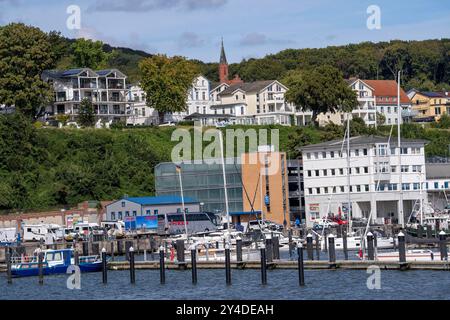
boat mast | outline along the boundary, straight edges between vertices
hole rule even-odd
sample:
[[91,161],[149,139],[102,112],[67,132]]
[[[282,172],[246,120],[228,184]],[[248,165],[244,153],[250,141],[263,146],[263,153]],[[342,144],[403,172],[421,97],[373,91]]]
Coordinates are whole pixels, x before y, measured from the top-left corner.
[[399,153],[398,157],[400,173],[399,178],[399,188],[400,192],[399,209],[399,224],[401,224],[403,229],[405,226],[404,220],[403,203],[404,194],[403,191],[403,185],[402,164],[402,160],[401,137],[401,122],[402,120],[401,113],[400,93],[401,87],[400,82],[401,84],[401,71],[399,71],[398,74],[398,79],[397,98],[398,118],[397,122],[398,128],[398,143]]
[[178,170],[180,189],[181,193],[182,207],[183,212],[184,224],[186,237],[188,240],[188,233],[187,224],[186,213],[184,197],[183,187],[182,182],[181,171],[181,167],[179,166],[177,166],[177,172]]
[[423,192],[422,171],[421,169],[419,174],[420,180],[420,225],[423,226],[423,207],[424,203],[423,198]]
[[223,138],[223,134],[221,130],[219,130],[219,139],[221,151],[222,165],[223,181],[224,187],[225,205],[227,220],[227,227],[228,233],[230,230],[230,218],[228,201],[227,184],[226,174],[225,163],[224,151]]
[[349,230],[347,231],[351,232],[352,230],[352,213],[351,204],[350,183],[350,134],[350,115],[351,114],[347,113],[347,174],[348,194],[347,192],[348,198],[348,222]]

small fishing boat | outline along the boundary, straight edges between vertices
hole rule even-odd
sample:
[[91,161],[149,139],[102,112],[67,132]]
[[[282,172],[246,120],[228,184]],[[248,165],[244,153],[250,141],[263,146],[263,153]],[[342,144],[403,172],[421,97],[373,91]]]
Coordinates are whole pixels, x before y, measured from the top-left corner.
[[[44,255],[43,258],[43,275],[61,274],[65,274],[70,265],[75,265],[73,254],[73,249],[63,249],[59,250],[43,250]],[[30,259],[22,257],[12,261],[11,270],[11,274],[16,277],[39,276],[39,271],[38,254],[36,254]],[[79,258],[79,267],[81,272],[98,272],[102,270],[102,262],[100,256],[83,256]]]

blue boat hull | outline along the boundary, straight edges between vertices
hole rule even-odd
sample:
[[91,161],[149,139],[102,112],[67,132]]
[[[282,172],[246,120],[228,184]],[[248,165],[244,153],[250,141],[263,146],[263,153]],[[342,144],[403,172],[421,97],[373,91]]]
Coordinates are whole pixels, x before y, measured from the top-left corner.
[[[22,277],[39,276],[39,268],[21,268],[19,269],[11,269],[11,273],[13,277]],[[68,267],[67,265],[58,265],[60,266],[46,267],[43,268],[43,274],[45,275],[66,274]],[[100,272],[102,269],[102,262],[97,263],[81,264],[79,265],[81,273]]]

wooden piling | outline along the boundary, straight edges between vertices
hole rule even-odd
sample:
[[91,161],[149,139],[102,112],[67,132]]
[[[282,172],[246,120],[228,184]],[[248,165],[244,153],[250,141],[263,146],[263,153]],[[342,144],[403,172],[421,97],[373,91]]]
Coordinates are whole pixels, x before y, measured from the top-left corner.
[[236,240],[236,258],[237,262],[241,262],[243,261],[242,248],[242,239],[239,237],[237,237]]
[[348,252],[347,235],[347,231],[345,230],[343,230],[342,234],[343,246],[344,258],[347,262],[348,258]]
[[106,250],[104,247],[102,250],[102,278],[103,284],[107,284],[107,255]]
[[131,284],[135,284],[135,262],[134,249],[135,248],[131,247],[129,249],[128,255],[129,254],[130,272],[130,280]]
[[279,238],[276,236],[272,238],[273,252],[273,259],[275,260],[279,260],[280,258]]
[[264,245],[262,245],[260,249],[261,265],[261,280],[263,285],[266,285],[267,283],[267,273],[266,254],[266,249]]
[[192,274],[192,282],[193,284],[197,284],[197,267],[196,254],[196,250],[194,247],[191,251],[191,256]]
[[367,235],[367,244],[368,256],[368,260],[373,261],[374,259],[374,237],[372,233],[370,231]]
[[7,267],[7,282],[8,284],[12,284],[12,280],[11,263],[11,249],[8,245],[6,248],[5,246],[5,259]]
[[299,243],[297,248],[298,258],[298,266],[299,280],[299,284],[300,286],[304,286],[305,285],[304,276],[304,270],[303,251],[303,245],[300,243]]
[[267,262],[271,263],[272,261],[273,263],[273,246],[272,239],[271,237],[267,237],[265,243],[265,253],[267,258]]
[[439,234],[439,243],[440,251],[441,261],[447,261],[448,259],[448,253],[446,241],[446,233],[443,231],[442,230]]
[[225,260],[226,278],[226,283],[227,285],[231,285],[231,268],[230,249],[230,245],[227,243],[225,247]]
[[44,253],[40,251],[39,250],[38,257],[38,270],[39,284],[42,285],[44,281],[43,263]]
[[160,260],[159,266],[160,268],[160,282],[161,284],[165,284],[165,256],[164,247],[162,246],[161,245],[159,254]]
[[309,233],[306,238],[307,246],[307,252],[308,260],[312,261],[314,260],[313,249],[313,238],[312,234]]
[[329,250],[329,260],[331,268],[336,266],[336,262],[335,243],[335,236],[332,234],[331,233],[328,237]]
[[401,264],[405,264],[406,262],[406,249],[405,236],[401,231],[398,235],[399,256],[399,261]]

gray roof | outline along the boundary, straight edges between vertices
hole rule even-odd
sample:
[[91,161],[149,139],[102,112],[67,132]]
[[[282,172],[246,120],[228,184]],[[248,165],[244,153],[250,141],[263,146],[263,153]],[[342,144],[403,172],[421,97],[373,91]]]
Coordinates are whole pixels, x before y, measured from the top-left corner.
[[259,81],[247,83],[244,83],[234,84],[220,93],[219,95],[229,95],[233,94],[236,90],[241,90],[245,92],[257,92],[265,88],[274,82],[276,81],[274,80],[268,80],[266,81]]
[[426,173],[427,179],[445,179],[450,178],[450,163],[427,163],[426,166]]
[[[360,146],[368,146],[380,143],[389,143],[389,137],[375,136],[371,135],[369,136],[359,136],[350,138],[350,145],[353,146],[357,145]],[[317,144],[309,145],[298,148],[300,150],[325,149],[340,149],[343,144],[343,139],[337,139],[339,140],[334,140]],[[416,144],[423,145],[428,143],[428,140],[416,139],[402,139],[402,144],[408,144],[406,145]],[[398,141],[396,137],[391,137],[390,144],[396,146]]]

